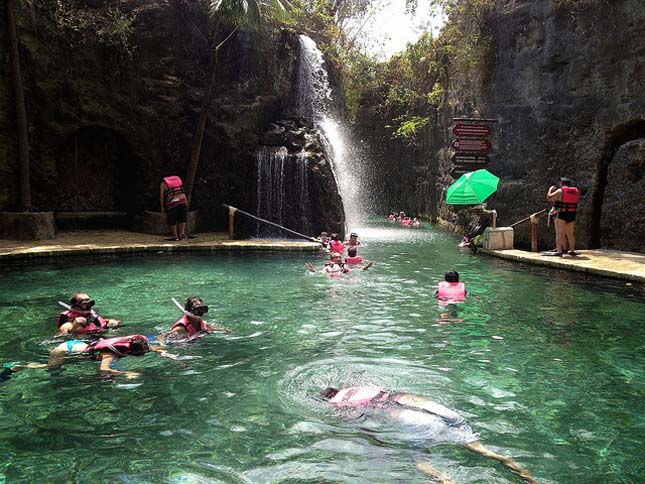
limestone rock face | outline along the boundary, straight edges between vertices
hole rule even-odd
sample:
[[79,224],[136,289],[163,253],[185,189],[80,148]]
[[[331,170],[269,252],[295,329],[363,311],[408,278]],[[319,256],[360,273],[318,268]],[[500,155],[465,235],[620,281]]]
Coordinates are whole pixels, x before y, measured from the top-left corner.
[[645,238],[645,211],[643,211],[643,200],[645,192],[645,137],[625,143],[620,146],[609,164],[607,174],[607,183],[603,199],[601,226],[602,246],[631,251],[642,250],[643,242]]
[[[201,2],[155,1],[144,2],[119,2],[118,16],[112,2],[16,2],[31,147],[32,198],[35,211],[123,211],[142,226],[144,210],[159,211],[159,183],[163,176],[178,175],[184,178],[201,103],[208,80],[211,53],[207,12]],[[239,30],[220,48],[214,96],[209,112],[191,208],[202,210],[204,229],[226,230],[228,217],[222,203],[248,208],[254,205],[254,154],[271,121],[282,118],[292,105],[294,72],[298,49],[297,37],[287,33],[258,34]],[[7,182],[0,194],[0,210],[13,210],[18,206],[16,141],[9,61],[1,54],[8,51],[5,28],[0,29],[0,173]],[[54,23],[58,9],[63,9],[67,23]],[[65,30],[77,19],[80,30]],[[219,43],[231,32],[222,32]]]
[[[333,171],[324,149],[320,133],[306,124],[302,119],[288,119],[274,122],[267,133],[263,136],[264,145],[260,147],[256,153],[256,168],[255,191],[257,195],[255,209],[258,216],[305,235],[316,236],[323,231],[343,233],[345,222],[343,205]],[[288,233],[263,224],[254,227],[247,224],[247,230],[256,230],[254,235],[290,237]]]

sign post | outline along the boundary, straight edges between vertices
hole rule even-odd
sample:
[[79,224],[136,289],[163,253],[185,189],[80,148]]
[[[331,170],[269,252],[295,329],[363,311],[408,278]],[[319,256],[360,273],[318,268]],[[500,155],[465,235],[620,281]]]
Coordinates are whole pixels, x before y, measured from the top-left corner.
[[464,118],[454,118],[455,125],[452,127],[451,132],[456,137],[452,141],[451,145],[455,152],[451,158],[453,168],[450,175],[456,178],[467,172],[474,171],[486,167],[490,162],[489,155],[493,148],[491,141],[487,138],[493,134],[492,124],[498,120],[493,119]]

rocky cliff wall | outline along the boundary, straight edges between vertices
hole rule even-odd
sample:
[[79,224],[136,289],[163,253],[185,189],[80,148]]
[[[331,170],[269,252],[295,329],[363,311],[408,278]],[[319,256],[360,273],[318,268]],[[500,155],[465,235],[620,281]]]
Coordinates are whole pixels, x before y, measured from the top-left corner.
[[[147,2],[64,2],[74,22],[61,26],[51,8],[42,8],[43,2],[17,2],[18,26],[30,130],[33,204],[35,210],[79,210],[128,211],[134,217],[146,210],[158,210],[158,188],[160,177],[172,174],[184,175],[209,67],[208,21],[204,11],[192,2],[158,0]],[[280,118],[290,107],[297,52],[297,40],[288,34],[260,35],[239,31],[220,50],[215,96],[209,114],[192,206],[206,213],[209,227],[225,227],[227,214],[220,206],[224,202],[242,207],[253,207],[254,151],[271,121]],[[0,174],[6,182],[0,194],[0,210],[12,210],[17,206],[17,176],[15,138],[6,33],[3,26],[0,43]]]
[[[490,202],[499,211],[501,224],[509,224],[548,206],[544,199],[547,189],[563,175],[572,178],[582,191],[576,226],[577,241],[580,247],[605,247],[628,250],[645,250],[645,226],[641,223],[645,200],[642,196],[644,159],[642,144],[628,145],[645,136],[645,5],[641,0],[618,0],[610,2],[564,1],[556,8],[552,0],[498,0],[495,14],[489,21],[497,56],[490,78],[474,85],[457,78],[453,85],[449,114],[478,116],[498,119],[490,170],[501,177],[500,188]],[[547,249],[553,246],[553,235],[540,224],[540,248]],[[529,223],[516,228],[519,245],[528,245],[530,240]],[[443,206],[439,212],[449,219],[449,207]],[[446,134],[451,121],[447,115],[443,121]]]

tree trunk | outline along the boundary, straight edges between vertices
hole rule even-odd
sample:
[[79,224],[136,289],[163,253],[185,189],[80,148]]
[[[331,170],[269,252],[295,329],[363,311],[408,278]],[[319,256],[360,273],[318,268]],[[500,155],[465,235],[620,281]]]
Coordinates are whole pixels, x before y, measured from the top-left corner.
[[200,108],[200,112],[193,142],[190,159],[187,168],[186,181],[185,179],[187,202],[187,208],[190,208],[198,163],[200,157],[202,144],[209,110],[212,100],[217,70],[218,58],[218,53],[221,46],[236,32],[236,28],[220,43],[213,49],[209,71],[209,79],[206,91]]
[[30,173],[29,154],[28,128],[22,76],[20,62],[18,43],[13,4],[15,0],[7,0],[5,4],[7,13],[7,17],[10,47],[10,55],[12,66],[12,82],[13,86],[16,110],[16,120],[18,136],[19,171],[20,191],[19,209],[26,212],[31,211]]

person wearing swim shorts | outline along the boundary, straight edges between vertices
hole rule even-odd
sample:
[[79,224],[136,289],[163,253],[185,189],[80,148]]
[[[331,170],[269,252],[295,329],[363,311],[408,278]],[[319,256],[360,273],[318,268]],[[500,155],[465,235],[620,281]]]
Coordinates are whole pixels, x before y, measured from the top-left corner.
[[547,200],[553,203],[553,208],[556,242],[556,251],[561,257],[568,244],[568,256],[576,256],[575,247],[575,238],[574,231],[577,207],[580,196],[578,188],[573,186],[570,179],[562,177],[559,183],[559,187],[551,186],[548,191],[546,196]]
[[[382,413],[403,428],[408,429],[428,445],[446,442],[463,444],[469,449],[481,455],[494,459],[519,476],[528,484],[537,484],[528,471],[510,458],[499,454],[487,448],[481,443],[479,434],[475,433],[463,417],[455,411],[424,397],[406,393],[397,393],[384,391],[376,387],[351,387],[340,389],[328,387],[319,393],[324,401],[340,409],[361,409],[363,414],[374,412]],[[418,465],[419,470],[437,479],[444,484],[452,482],[446,474],[434,468],[429,461]]]
[[15,365],[10,368],[11,373],[23,369],[49,369],[59,367],[71,356],[84,355],[94,360],[100,360],[100,372],[116,375],[122,375],[129,379],[139,377],[138,373],[130,371],[121,371],[111,367],[120,358],[128,356],[142,356],[151,351],[157,352],[162,356],[173,359],[178,359],[178,356],[169,353],[159,346],[150,345],[147,338],[142,335],[130,335],[115,338],[99,339],[91,342],[77,339],[69,340],[58,345],[49,352],[49,358],[47,364],[37,363],[30,363],[22,365]]
[[177,176],[164,177],[161,182],[160,187],[160,201],[161,213],[166,212],[167,216],[167,223],[170,229],[173,240],[178,240],[188,238],[185,232],[187,216],[187,201],[182,180]]

